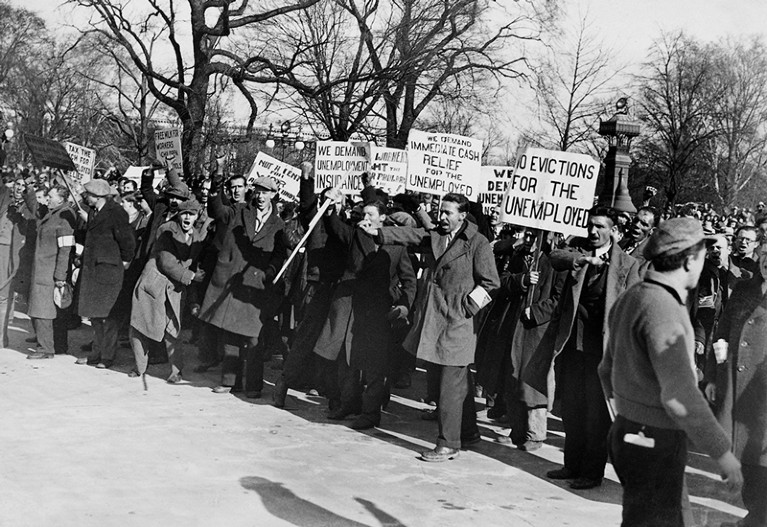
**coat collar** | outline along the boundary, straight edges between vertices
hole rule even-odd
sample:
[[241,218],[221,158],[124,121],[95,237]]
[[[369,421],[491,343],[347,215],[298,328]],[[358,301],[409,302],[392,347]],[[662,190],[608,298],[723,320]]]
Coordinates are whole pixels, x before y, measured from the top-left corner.
[[270,231],[271,233],[273,227],[279,220],[275,209],[273,206],[271,213],[257,233],[255,231],[257,212],[256,208],[249,204],[242,208],[243,220],[243,224],[246,230],[246,233],[251,242],[255,242],[266,236]]
[[455,259],[468,252],[470,248],[470,241],[478,232],[477,226],[471,222],[465,221],[463,226],[457,232],[448,248],[443,253],[441,245],[445,236],[436,231],[431,231],[431,241],[432,251],[435,256],[440,255],[437,259],[438,264],[442,264]]

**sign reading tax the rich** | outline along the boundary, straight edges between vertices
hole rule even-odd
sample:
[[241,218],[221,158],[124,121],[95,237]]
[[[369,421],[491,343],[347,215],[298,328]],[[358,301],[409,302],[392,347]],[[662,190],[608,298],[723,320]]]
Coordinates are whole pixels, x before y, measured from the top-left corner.
[[438,133],[429,133],[411,129],[408,138],[408,175],[407,186],[409,190],[440,195],[451,193],[463,194],[472,201],[476,201],[481,177],[482,140],[452,134]]
[[523,226],[541,229],[576,236],[587,236],[588,210],[592,207],[600,163],[587,155],[533,148],[528,148],[518,158],[503,199],[500,221]]
[[369,169],[369,143],[359,142],[321,141],[317,144],[315,160],[315,188],[321,190],[330,187],[338,188],[345,194],[359,194],[363,188],[361,175]]
[[263,176],[273,178],[277,184],[279,196],[282,200],[291,201],[297,201],[299,194],[301,170],[259,151],[256,157],[251,171],[248,177],[248,185],[252,184],[255,179]]
[[95,150],[73,143],[67,142],[65,147],[76,168],[76,174],[73,178],[84,184],[92,179],[95,166],[96,154]]

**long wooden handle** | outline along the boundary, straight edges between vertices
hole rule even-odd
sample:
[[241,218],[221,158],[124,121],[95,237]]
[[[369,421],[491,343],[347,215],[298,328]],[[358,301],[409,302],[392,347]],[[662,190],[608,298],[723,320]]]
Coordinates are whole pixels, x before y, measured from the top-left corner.
[[332,200],[326,199],[311,221],[305,233],[288,258],[285,262],[273,281],[273,285],[277,283],[287,269],[290,264],[299,252],[308,239],[308,238],[326,211],[332,203]]

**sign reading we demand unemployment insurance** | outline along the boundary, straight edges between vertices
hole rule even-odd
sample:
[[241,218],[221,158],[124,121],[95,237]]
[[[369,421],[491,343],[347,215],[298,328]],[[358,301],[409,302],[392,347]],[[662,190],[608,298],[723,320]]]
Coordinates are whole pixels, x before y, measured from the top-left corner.
[[482,140],[445,133],[429,133],[411,129],[408,138],[408,170],[407,189],[414,191],[442,195],[453,192],[463,194],[472,201],[476,201],[481,177]]
[[510,178],[502,204],[501,221],[513,224],[576,236],[585,236],[589,210],[592,206],[600,163],[587,155],[533,148],[528,148],[517,160],[514,171]]

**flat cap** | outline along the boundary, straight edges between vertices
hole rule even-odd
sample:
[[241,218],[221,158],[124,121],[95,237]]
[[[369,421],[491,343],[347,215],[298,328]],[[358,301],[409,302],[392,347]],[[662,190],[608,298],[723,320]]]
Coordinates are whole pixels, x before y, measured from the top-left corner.
[[83,185],[85,191],[94,196],[100,197],[104,197],[116,194],[116,191],[112,189],[108,182],[102,179],[92,179]]
[[186,212],[190,212],[199,213],[201,208],[200,204],[195,198],[191,198],[178,204],[175,210],[179,213]]
[[170,196],[177,197],[183,200],[185,200],[189,198],[191,194],[188,186],[183,182],[181,182],[174,186],[168,185],[163,191],[165,195]]
[[715,240],[715,236],[708,236],[704,232],[700,221],[694,218],[679,217],[666,220],[653,232],[644,250],[644,256],[648,261],[662,255],[673,255],[694,246],[703,240],[710,241]]
[[271,191],[277,191],[278,189],[277,183],[270,177],[262,176],[255,179],[253,183],[253,188],[259,187]]

